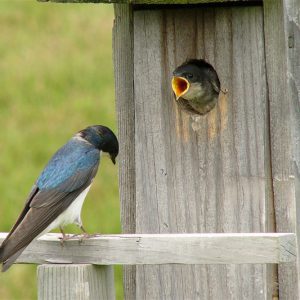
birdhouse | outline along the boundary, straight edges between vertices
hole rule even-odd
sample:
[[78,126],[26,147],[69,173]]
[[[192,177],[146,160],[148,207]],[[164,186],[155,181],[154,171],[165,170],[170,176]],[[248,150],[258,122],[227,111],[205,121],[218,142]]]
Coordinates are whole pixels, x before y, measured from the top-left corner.
[[[113,40],[116,100],[120,147],[119,172],[123,233],[240,233],[293,232],[299,235],[300,183],[300,13],[300,2],[296,0],[267,0],[261,1],[243,0],[136,0],[116,1]],[[124,286],[126,299],[278,299],[300,299],[300,277],[299,260],[289,264],[247,264],[242,261],[238,264],[212,265],[208,259],[207,265],[168,264],[164,265],[142,265],[125,267]],[[217,73],[224,92],[220,92],[217,104],[206,114],[192,117],[177,105],[172,88],[173,71],[187,59],[203,59],[213,66]],[[99,0],[60,0],[60,2],[103,2]],[[247,248],[241,247],[240,252],[247,252]]]
[[[296,1],[193,1],[189,3],[177,1],[152,1],[135,1],[131,4],[115,6],[114,48],[115,58],[116,92],[120,142],[123,148],[120,175],[123,224],[125,232],[149,233],[194,232],[249,232],[296,231],[297,196],[300,190],[299,173],[300,161],[299,137],[300,133],[299,78],[300,47],[299,14],[300,4]],[[282,299],[297,299],[299,294],[299,269],[296,264],[285,267],[270,265],[243,265],[169,266],[145,266],[129,269],[125,277],[128,299],[211,299],[267,299],[278,296],[277,289],[279,282],[279,293]],[[215,108],[195,121],[176,105],[170,84],[173,70],[184,61],[191,58],[203,58],[213,65],[218,73],[223,88],[229,91],[221,95]]]

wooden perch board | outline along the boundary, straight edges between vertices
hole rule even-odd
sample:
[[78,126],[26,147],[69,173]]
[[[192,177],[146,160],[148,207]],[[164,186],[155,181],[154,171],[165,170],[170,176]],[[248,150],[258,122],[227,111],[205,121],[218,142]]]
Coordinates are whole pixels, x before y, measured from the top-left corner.
[[[19,263],[35,263],[42,264],[46,263],[81,264],[112,265],[119,264],[124,265],[147,264],[211,264],[282,263],[294,261],[296,257],[295,238],[294,234],[290,233],[253,233],[201,234],[195,233],[193,234],[139,234],[117,235],[103,235],[82,241],[78,239],[66,241],[63,246],[58,238],[61,234],[47,234],[30,244],[17,261]],[[7,233],[0,233],[0,243],[5,237]]]

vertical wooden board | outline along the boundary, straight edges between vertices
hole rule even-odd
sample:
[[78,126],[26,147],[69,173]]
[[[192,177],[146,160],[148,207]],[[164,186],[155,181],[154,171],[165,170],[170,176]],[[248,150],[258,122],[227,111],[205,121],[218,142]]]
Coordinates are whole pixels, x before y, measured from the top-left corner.
[[[293,150],[293,155],[296,166],[295,175],[299,181],[300,179],[300,109],[300,2],[296,0],[290,0],[284,2],[285,22],[285,31],[286,43],[288,47],[287,51],[288,59],[287,61],[289,94],[291,95],[292,130]],[[300,220],[298,217],[298,223]]]
[[[134,72],[136,177],[136,232],[150,233],[159,232],[258,232],[268,230],[265,197],[270,195],[270,164],[266,149],[268,142],[268,127],[266,115],[266,88],[262,8],[257,7],[215,8],[175,10],[134,11]],[[266,267],[261,265],[249,266],[245,265],[239,266],[137,266],[137,299],[265,299],[267,294],[266,287]],[[220,76],[223,87],[228,89],[229,93],[221,95],[218,105],[207,115],[193,120],[177,107],[172,94],[170,82],[173,69],[187,59],[202,56],[214,65]]]
[[[300,159],[300,145],[299,141],[300,131],[300,103],[299,101],[300,89],[300,4],[298,0],[264,0],[264,22],[265,42],[270,109],[270,124],[271,144],[272,170],[274,197],[276,216],[276,227],[278,232],[288,231],[291,232],[296,232],[299,244],[300,187],[300,177],[299,173]],[[300,278],[299,245],[298,247],[298,261],[294,264],[279,266],[279,293],[280,299],[299,299],[300,295]]]
[[42,265],[38,267],[38,299],[41,300],[88,300],[98,299],[109,300],[115,300],[115,294],[113,268],[112,266],[73,265]]
[[[115,85],[116,107],[118,122],[118,136],[120,148],[118,159],[119,173],[119,187],[121,206],[122,233],[135,233],[135,212],[136,208],[135,201],[135,149],[134,145],[135,123],[135,111],[133,91],[133,22],[132,9],[131,5],[123,4],[114,4],[115,18],[113,32],[113,46],[115,73]],[[126,299],[135,299],[135,266],[123,266],[124,280],[123,278],[124,295]]]

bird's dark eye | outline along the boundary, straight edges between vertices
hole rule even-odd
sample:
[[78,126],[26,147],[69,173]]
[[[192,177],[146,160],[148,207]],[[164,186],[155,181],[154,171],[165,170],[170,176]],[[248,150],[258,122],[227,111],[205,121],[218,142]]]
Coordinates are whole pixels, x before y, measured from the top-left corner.
[[192,79],[193,78],[193,74],[189,73],[187,73],[186,76],[188,79]]

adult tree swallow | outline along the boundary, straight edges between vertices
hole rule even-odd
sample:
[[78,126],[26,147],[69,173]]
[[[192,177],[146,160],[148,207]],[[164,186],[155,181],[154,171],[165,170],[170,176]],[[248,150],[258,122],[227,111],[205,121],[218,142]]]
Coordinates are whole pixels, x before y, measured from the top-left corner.
[[61,148],[57,151],[48,163],[38,178],[33,187],[25,204],[24,208],[12,229],[0,247],[0,263],[2,263],[2,272],[6,271],[14,262],[32,240],[58,227],[60,228],[64,239],[65,237],[62,227],[68,224],[75,223],[85,232],[82,225],[81,216],[81,210],[83,203],[98,169],[101,152],[107,152],[114,164],[119,150],[118,140],[114,134],[109,128],[99,125],[95,125],[82,130],[76,134]]
[[216,105],[220,91],[220,82],[217,73],[213,67],[203,59],[192,59],[177,67],[173,73],[172,84],[172,88],[176,97],[176,101],[180,107],[184,109],[188,113],[193,115],[194,114],[202,115],[208,112]]

